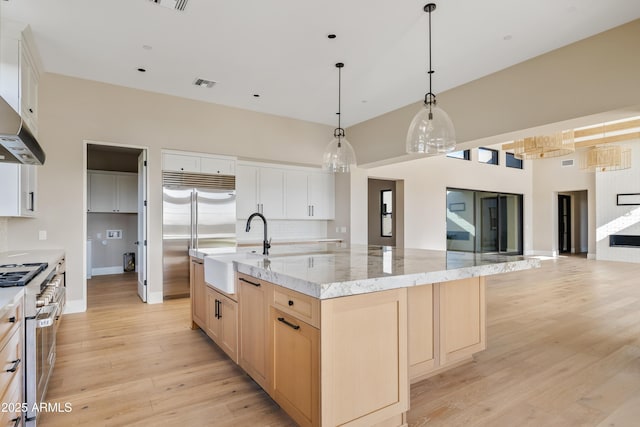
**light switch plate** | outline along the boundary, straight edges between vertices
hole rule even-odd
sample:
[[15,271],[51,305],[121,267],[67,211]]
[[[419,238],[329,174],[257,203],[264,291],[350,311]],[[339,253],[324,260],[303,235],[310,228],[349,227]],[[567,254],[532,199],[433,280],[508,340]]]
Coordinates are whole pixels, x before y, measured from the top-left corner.
[[47,231],[45,230],[39,230],[38,234],[39,240],[44,241],[42,240],[47,240]]

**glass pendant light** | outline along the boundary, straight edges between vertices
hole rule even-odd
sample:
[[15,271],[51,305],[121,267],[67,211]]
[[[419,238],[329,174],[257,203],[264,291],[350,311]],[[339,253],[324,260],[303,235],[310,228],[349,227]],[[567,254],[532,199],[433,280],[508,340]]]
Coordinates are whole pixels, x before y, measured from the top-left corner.
[[338,99],[338,126],[334,131],[334,139],[329,143],[325,149],[323,157],[323,169],[336,173],[349,173],[352,165],[355,166],[356,162],[355,153],[351,145],[345,138],[345,132],[341,125],[341,70],[345,65],[342,63],[336,63],[339,72]]
[[434,72],[431,63],[431,12],[436,9],[435,3],[430,3],[424,6],[424,11],[429,14],[429,91],[425,96],[424,105],[412,120],[407,136],[406,145],[406,151],[410,154],[433,154],[450,152],[455,150],[455,131],[451,120],[446,112],[436,105],[436,96],[432,91],[432,76]]

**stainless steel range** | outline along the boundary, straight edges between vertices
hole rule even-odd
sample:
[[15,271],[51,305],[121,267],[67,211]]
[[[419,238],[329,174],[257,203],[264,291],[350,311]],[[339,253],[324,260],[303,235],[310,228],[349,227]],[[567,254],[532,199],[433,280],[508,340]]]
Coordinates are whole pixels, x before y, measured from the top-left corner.
[[26,426],[32,427],[36,425],[39,414],[38,408],[40,404],[44,402],[49,379],[54,367],[56,356],[56,335],[61,315],[65,305],[65,266],[63,258],[42,282],[38,288],[32,289],[33,285],[28,284],[40,273],[48,268],[48,263],[0,265],[0,286],[26,286],[24,306],[25,320],[25,401],[27,405],[26,420]]

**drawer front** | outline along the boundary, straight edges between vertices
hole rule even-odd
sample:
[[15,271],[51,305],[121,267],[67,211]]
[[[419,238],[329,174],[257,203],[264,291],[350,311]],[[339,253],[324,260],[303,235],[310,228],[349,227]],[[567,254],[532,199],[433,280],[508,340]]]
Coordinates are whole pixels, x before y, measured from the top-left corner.
[[320,328],[320,301],[312,297],[290,290],[277,286],[273,286],[273,306],[278,309],[307,323],[317,328]]
[[[22,360],[21,335],[17,330],[9,340],[4,348],[0,352],[0,394],[2,397],[2,402],[8,403],[7,397],[11,395],[16,387],[15,384],[21,385],[22,371],[24,361]],[[21,386],[17,389],[21,393]]]
[[18,330],[23,316],[23,312],[22,299],[20,299],[20,303],[7,307],[7,309],[0,314],[0,349],[5,345],[8,339],[10,339],[13,333]]
[[6,427],[23,426],[24,422],[25,414],[22,410],[25,404],[23,403],[22,386],[21,382],[16,378],[12,383],[4,398],[2,400],[2,412],[0,412],[0,427]]

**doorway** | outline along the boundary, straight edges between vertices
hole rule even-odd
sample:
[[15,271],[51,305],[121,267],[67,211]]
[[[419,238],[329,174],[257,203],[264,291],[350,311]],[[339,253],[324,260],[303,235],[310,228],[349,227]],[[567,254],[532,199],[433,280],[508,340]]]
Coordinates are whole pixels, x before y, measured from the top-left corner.
[[397,200],[396,181],[391,180],[373,179],[368,179],[368,245],[392,246],[396,246],[398,230],[396,217],[397,215]]
[[571,247],[571,196],[562,194],[558,194],[558,243],[559,253],[570,253],[572,248]]
[[561,192],[557,194],[557,250],[559,254],[583,254],[588,252],[588,194],[587,190],[580,190],[578,191]]
[[[86,158],[86,226],[85,230],[86,252],[86,288],[88,292],[94,283],[102,283],[106,280],[121,281],[127,276],[126,282],[137,284],[135,291],[140,301],[147,302],[147,256],[146,252],[147,232],[147,187],[146,148],[89,142],[85,142]],[[88,298],[86,302],[90,303],[93,299]]]
[[523,196],[519,194],[500,193],[448,188],[447,193],[447,229],[446,233],[447,245],[447,250],[481,253],[496,253],[514,255],[523,254]]

